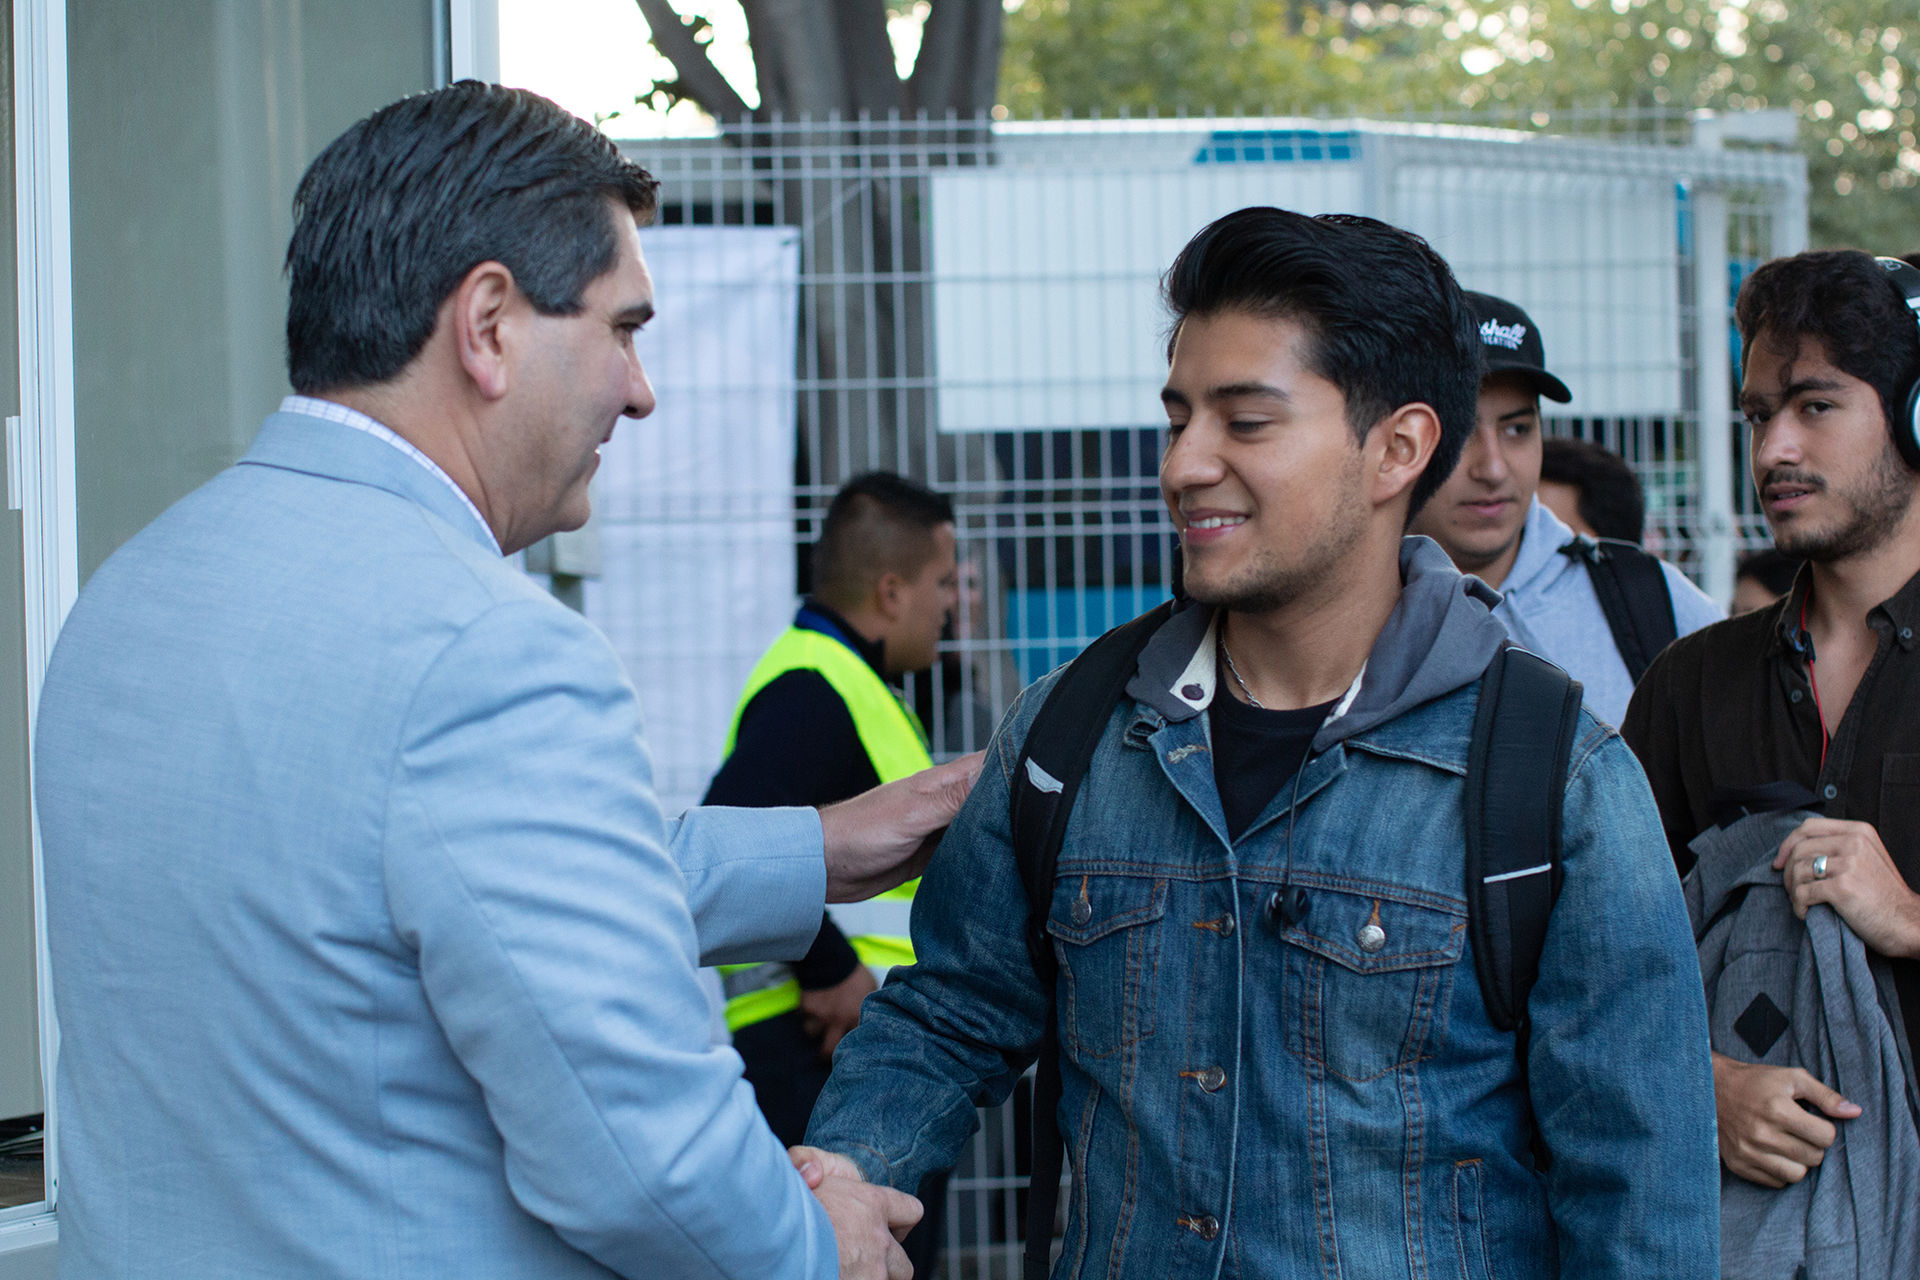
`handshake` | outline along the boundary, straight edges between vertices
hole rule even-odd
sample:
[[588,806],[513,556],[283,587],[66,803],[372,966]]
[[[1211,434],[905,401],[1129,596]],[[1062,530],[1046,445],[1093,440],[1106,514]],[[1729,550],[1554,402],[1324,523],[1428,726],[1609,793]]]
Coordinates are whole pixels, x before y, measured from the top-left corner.
[[914,1271],[899,1243],[922,1216],[923,1207],[915,1197],[887,1188],[868,1184],[857,1166],[846,1156],[812,1147],[796,1146],[788,1150],[795,1167],[827,1213],[835,1231],[841,1280],[909,1280]]
[[[827,865],[827,900],[857,901],[886,890],[923,871],[942,833],[966,798],[984,765],[984,752],[976,752],[820,810]],[[914,1271],[899,1243],[924,1214],[919,1200],[905,1193],[867,1183],[859,1168],[844,1155],[806,1146],[789,1148],[791,1160],[826,1212],[835,1231],[841,1280],[909,1280]]]

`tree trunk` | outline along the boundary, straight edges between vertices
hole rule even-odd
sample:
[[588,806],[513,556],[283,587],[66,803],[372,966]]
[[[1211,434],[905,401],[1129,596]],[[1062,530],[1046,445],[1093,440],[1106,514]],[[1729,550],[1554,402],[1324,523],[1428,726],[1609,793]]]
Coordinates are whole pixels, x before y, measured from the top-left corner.
[[[950,441],[928,448],[933,418],[924,217],[928,162],[942,161],[941,150],[977,154],[996,86],[1001,44],[1001,0],[932,0],[913,74],[903,81],[896,73],[885,0],[742,0],[759,87],[760,104],[750,109],[718,72],[667,0],[636,0],[653,33],[653,43],[677,70],[679,91],[713,114],[728,139],[755,150],[770,182],[778,183],[785,221],[801,228],[804,276],[800,365],[801,481],[830,489],[862,470],[883,468],[926,479],[949,473]],[[898,122],[924,114],[942,146],[930,147],[927,131]]]

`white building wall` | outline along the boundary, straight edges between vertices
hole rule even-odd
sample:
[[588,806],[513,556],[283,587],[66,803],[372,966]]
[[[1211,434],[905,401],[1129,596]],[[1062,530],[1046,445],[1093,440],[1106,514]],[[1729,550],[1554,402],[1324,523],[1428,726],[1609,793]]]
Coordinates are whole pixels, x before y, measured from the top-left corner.
[[600,576],[585,583],[585,613],[612,641],[640,695],[661,805],[670,816],[697,802],[718,765],[736,698],[759,654],[789,622],[796,603],[794,490],[799,238],[792,228],[667,226],[644,229],[641,244],[655,281],[657,318],[637,340],[660,407],[644,421],[625,420],[604,449],[593,498],[602,554]]

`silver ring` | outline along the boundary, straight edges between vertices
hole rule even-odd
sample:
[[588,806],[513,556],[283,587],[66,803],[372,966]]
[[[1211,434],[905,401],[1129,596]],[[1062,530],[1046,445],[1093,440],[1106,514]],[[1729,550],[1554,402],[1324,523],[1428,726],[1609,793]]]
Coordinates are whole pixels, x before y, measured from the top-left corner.
[[1828,871],[1828,856],[1823,854],[1815,857],[1810,864],[1813,879],[1824,879]]

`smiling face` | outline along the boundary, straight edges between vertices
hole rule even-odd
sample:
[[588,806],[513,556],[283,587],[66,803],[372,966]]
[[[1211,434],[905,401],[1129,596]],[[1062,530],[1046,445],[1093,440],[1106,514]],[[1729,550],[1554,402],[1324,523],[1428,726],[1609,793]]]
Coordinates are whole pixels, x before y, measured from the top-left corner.
[[1920,478],[1900,460],[1888,429],[1882,404],[1871,385],[1831,365],[1821,342],[1809,337],[1783,341],[1765,332],[1749,346],[1740,401],[1751,428],[1751,472],[1778,549],[1789,556],[1829,563],[1872,552],[1884,544],[1908,520]]
[[1537,393],[1523,374],[1502,371],[1486,378],[1481,384],[1474,432],[1467,442],[1455,470],[1413,522],[1412,531],[1434,538],[1462,571],[1475,574],[1497,588],[1513,567],[1541,470],[1542,452]]
[[494,459],[488,484],[489,514],[504,510],[502,548],[510,553],[556,531],[579,528],[590,516],[589,483],[598,465],[598,448],[609,439],[622,416],[640,418],[653,411],[655,398],[634,346],[634,337],[653,313],[653,285],[639,248],[638,230],[632,214],[616,202],[608,202],[609,216],[616,219],[617,254],[613,265],[584,289],[581,310],[575,315],[544,315],[520,297],[523,340],[514,351],[513,408],[491,440]]
[[1186,318],[1178,331],[1163,400],[1169,419],[1169,438],[1160,471],[1161,492],[1181,538],[1185,587],[1194,600],[1243,612],[1268,613],[1315,591],[1338,590],[1346,560],[1358,547],[1374,513],[1368,499],[1364,450],[1347,420],[1345,395],[1334,384],[1311,371],[1305,361],[1310,336],[1297,321],[1231,312]]

